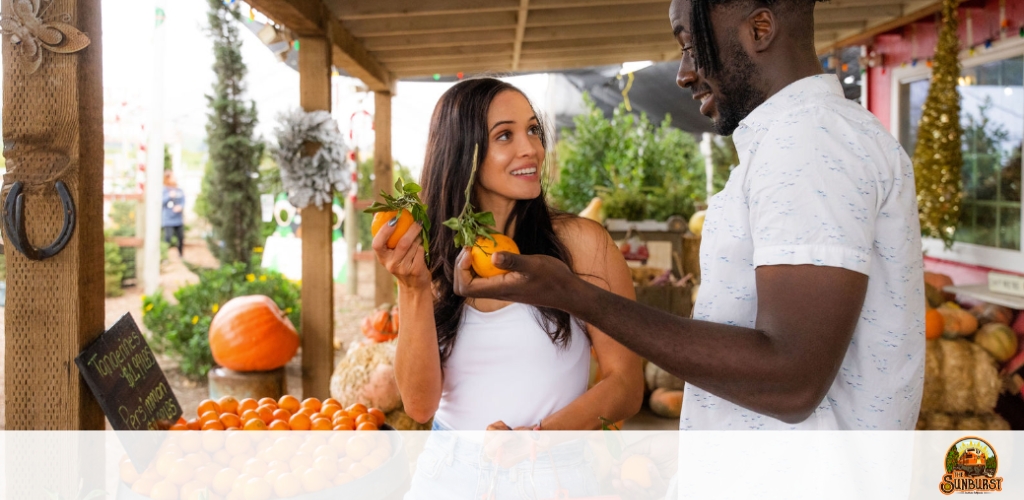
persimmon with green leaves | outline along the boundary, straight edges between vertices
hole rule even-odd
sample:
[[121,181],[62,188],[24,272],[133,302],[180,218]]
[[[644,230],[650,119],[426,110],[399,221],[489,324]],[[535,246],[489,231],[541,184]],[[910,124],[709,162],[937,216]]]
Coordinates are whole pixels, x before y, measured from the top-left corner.
[[486,278],[508,273],[492,264],[491,257],[496,252],[520,253],[517,245],[511,238],[494,229],[496,223],[492,212],[477,212],[470,201],[477,169],[479,147],[475,146],[470,179],[465,191],[466,201],[461,214],[444,222],[445,226],[455,231],[456,235],[454,240],[457,248],[471,247],[472,267],[477,276]]
[[429,263],[429,236],[430,222],[427,216],[427,207],[418,196],[423,189],[414,182],[405,183],[400,177],[395,184],[396,195],[392,196],[382,191],[381,196],[385,202],[375,202],[364,212],[374,214],[371,226],[371,235],[375,237],[384,225],[397,218],[394,232],[388,239],[386,246],[390,249],[396,248],[399,241],[415,223],[419,223],[421,227],[421,237],[427,263]]

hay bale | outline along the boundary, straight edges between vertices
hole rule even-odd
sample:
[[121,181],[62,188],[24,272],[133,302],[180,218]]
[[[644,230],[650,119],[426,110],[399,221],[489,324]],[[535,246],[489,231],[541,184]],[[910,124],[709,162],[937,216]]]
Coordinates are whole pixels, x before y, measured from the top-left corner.
[[957,430],[964,431],[987,430],[1010,430],[1010,424],[999,415],[993,412],[978,413],[953,414],[941,412],[921,413],[916,426],[917,430]]
[[402,408],[386,413],[386,423],[388,424],[397,430],[430,430],[432,427],[432,420],[424,424],[420,424],[407,415]]
[[921,409],[922,413],[930,413],[941,412],[955,414],[988,413],[995,407],[1001,387],[1001,383],[995,362],[988,353],[974,343],[962,339],[954,340],[939,339],[928,342],[926,350],[925,379]]

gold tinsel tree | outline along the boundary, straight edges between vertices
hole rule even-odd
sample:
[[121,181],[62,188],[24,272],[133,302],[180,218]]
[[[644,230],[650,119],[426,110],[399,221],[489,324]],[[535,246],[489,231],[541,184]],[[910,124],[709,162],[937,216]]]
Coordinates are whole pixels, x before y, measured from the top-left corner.
[[961,68],[958,56],[960,44],[957,32],[957,0],[944,0],[942,8],[942,25],[935,54],[930,89],[923,107],[913,159],[921,227],[925,235],[942,239],[947,248],[951,246],[960,215],[962,154],[961,150],[960,97],[957,86]]

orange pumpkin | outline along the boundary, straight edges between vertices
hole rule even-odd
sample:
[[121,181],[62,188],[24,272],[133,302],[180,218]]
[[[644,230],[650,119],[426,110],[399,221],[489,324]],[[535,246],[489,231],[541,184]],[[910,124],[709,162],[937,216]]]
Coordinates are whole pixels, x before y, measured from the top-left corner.
[[265,371],[277,369],[285,365],[296,354],[299,344],[299,338],[295,328],[287,317],[269,297],[257,295],[234,298],[223,305],[211,323],[209,335],[210,348],[215,361],[221,366],[238,371]]
[[926,339],[931,340],[941,337],[945,328],[945,320],[943,315],[936,309],[927,308],[925,316]]

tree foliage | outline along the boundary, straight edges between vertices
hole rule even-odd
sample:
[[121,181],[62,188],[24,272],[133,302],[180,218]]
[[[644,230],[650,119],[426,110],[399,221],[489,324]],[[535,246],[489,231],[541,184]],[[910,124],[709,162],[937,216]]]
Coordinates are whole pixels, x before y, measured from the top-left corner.
[[203,190],[206,195],[206,216],[212,227],[212,234],[209,241],[212,253],[223,263],[251,263],[252,249],[259,245],[260,206],[257,173],[263,155],[264,145],[254,137],[257,115],[255,102],[244,100],[246,67],[241,56],[241,39],[236,21],[240,18],[238,3],[227,5],[220,0],[209,0],[209,34],[214,43],[215,62],[213,67],[216,77],[212,95],[207,96],[209,111],[207,128],[210,164],[203,181]]
[[673,214],[688,217],[694,212],[694,202],[704,200],[706,193],[705,167],[698,145],[692,136],[671,126],[668,115],[659,127],[652,124],[644,114],[637,116],[626,111],[624,103],[619,106],[608,120],[588,95],[584,95],[586,112],[574,118],[576,130],[565,132],[557,146],[559,169],[558,181],[550,190],[553,203],[560,209],[571,212],[578,212],[585,208],[592,198],[601,194],[608,217],[636,219],[650,218],[664,220]]

